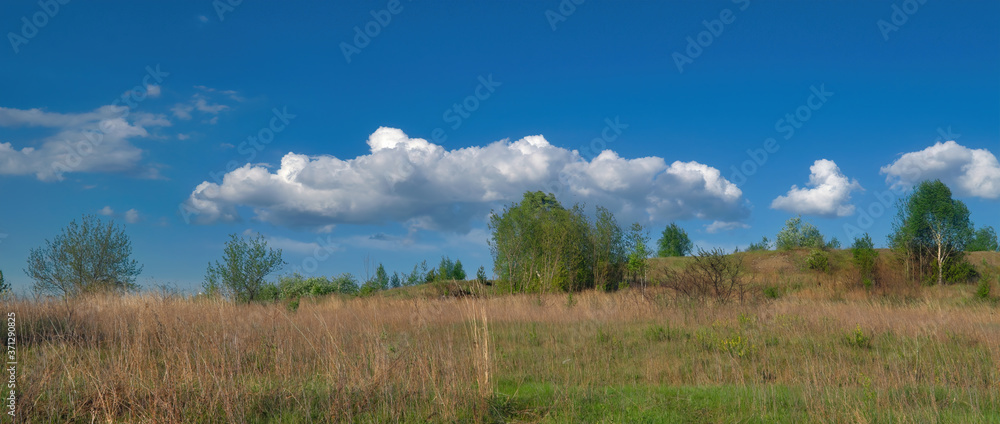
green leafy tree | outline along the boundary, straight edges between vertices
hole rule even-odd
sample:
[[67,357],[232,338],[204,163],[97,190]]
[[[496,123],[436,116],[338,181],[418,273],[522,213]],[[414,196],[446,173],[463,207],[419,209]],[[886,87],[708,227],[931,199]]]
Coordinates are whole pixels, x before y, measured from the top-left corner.
[[577,290],[594,286],[591,256],[593,247],[588,238],[590,226],[579,205],[566,210],[552,195],[539,192],[526,192],[521,202],[505,207],[501,213],[493,212],[489,224],[491,232],[490,247],[499,284],[512,292],[539,292]]
[[670,223],[664,230],[658,242],[658,256],[661,257],[687,256],[692,251],[693,245],[686,231],[674,223]]
[[484,266],[480,266],[478,270],[477,271],[477,281],[482,284],[485,284],[487,281],[487,277]]
[[944,282],[945,264],[949,261],[957,265],[961,262],[953,260],[962,253],[973,238],[973,231],[968,209],[963,202],[953,199],[951,190],[939,180],[921,182],[910,195],[900,200],[896,218],[893,224],[894,232],[889,236],[890,245],[895,249],[905,253],[909,263],[915,263],[914,267],[908,264],[907,268],[919,271],[928,264],[933,263],[936,269],[938,285]]
[[[810,223],[802,221],[801,217],[794,217],[787,220],[784,228],[776,235],[776,248],[779,250],[788,250],[802,248],[824,249],[831,247],[824,242],[823,237],[818,228]],[[837,245],[839,248],[839,241]]]
[[357,295],[360,289],[356,278],[351,273],[344,273],[331,280],[331,284],[336,288],[335,292],[347,295]]
[[466,280],[466,273],[462,264],[460,260],[456,260],[453,267],[452,272],[452,278],[456,280]]
[[860,271],[863,284],[864,282],[873,282],[875,269],[879,253],[874,247],[873,242],[868,233],[865,233],[862,237],[854,239],[851,249],[852,257],[853,261]]
[[648,247],[648,243],[650,238],[647,230],[640,223],[633,223],[626,236],[629,250],[628,257],[628,270],[632,277],[633,281],[638,280],[644,284],[646,280],[646,272],[648,268],[647,260],[651,253]]
[[412,271],[406,276],[405,283],[406,286],[411,286],[415,285],[420,284],[423,279],[423,274],[421,269],[426,270],[426,261],[424,261],[420,264],[415,265]]
[[992,226],[986,226],[975,231],[974,235],[966,247],[966,251],[970,252],[977,251],[996,251],[1000,250],[1000,245],[995,231]]
[[390,279],[383,265],[379,263],[376,268],[375,276],[366,281],[359,289],[359,294],[362,296],[366,296],[371,295],[379,291],[388,290],[390,283]]
[[612,213],[604,207],[596,207],[596,217],[589,229],[588,239],[591,246],[590,253],[590,262],[593,272],[592,279],[595,285],[606,290],[616,288],[624,277],[627,254],[624,243],[624,232]]
[[766,236],[759,242],[750,244],[747,249],[748,252],[753,251],[766,251],[771,250],[772,244]]
[[119,227],[112,221],[105,223],[93,215],[84,215],[79,223],[74,219],[60,234],[50,241],[46,240],[44,247],[31,249],[25,273],[34,280],[34,288],[41,293],[53,293],[66,297],[88,292],[115,292],[120,293],[138,289],[135,279],[142,272],[142,266],[131,258],[132,252],[131,242],[123,227]]
[[267,285],[265,281],[266,276],[280,269],[285,263],[282,259],[282,250],[269,248],[262,234],[255,237],[243,237],[236,234],[231,234],[224,251],[223,262],[209,263],[206,273],[204,286],[207,293],[222,290],[236,301],[247,302],[261,300]]
[[11,286],[5,281],[2,270],[1,272],[0,270],[0,295],[6,294],[10,292],[11,288]]
[[448,257],[442,256],[442,258],[437,269],[436,280],[447,280],[456,279],[454,275],[454,271],[455,265],[453,261]]
[[377,267],[374,282],[375,286],[380,290],[384,290],[388,289],[390,283],[390,279],[383,265],[384,264],[379,263]]

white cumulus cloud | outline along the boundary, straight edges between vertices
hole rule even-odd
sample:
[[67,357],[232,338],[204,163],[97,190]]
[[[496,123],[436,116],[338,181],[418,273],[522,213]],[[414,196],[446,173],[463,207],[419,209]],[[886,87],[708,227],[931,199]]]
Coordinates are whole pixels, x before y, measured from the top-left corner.
[[729,231],[741,229],[747,229],[751,227],[748,224],[739,222],[714,221],[710,224],[706,225],[705,230],[708,233],[713,234],[718,233],[724,231]]
[[125,221],[129,223],[135,223],[139,222],[140,218],[139,212],[135,209],[130,209],[124,213],[124,217]]
[[39,180],[48,181],[62,180],[65,173],[74,172],[116,172],[135,171],[144,152],[129,141],[135,138],[144,138],[150,136],[146,128],[167,126],[171,123],[161,115],[146,113],[130,113],[127,107],[108,105],[89,112],[73,114],[54,113],[38,109],[25,110],[0,107],[0,127],[43,127],[53,129],[48,135],[33,141],[33,145],[16,148],[10,143],[0,143],[0,175],[35,175]]
[[381,127],[368,138],[369,154],[346,160],[331,156],[308,156],[289,152],[273,172],[267,166],[247,164],[224,175],[221,184],[205,181],[196,187],[182,208],[198,223],[240,220],[239,206],[253,209],[254,218],[280,225],[322,228],[341,223],[368,224],[399,222],[415,228],[468,231],[470,221],[486,216],[490,210],[520,199],[525,190],[553,192],[565,203],[585,202],[588,206],[603,205],[616,213],[621,221],[639,220],[643,222],[694,219],[739,222],[750,214],[740,189],[720,175],[719,169],[695,162],[674,162],[668,165],[662,157],[627,159],[607,150],[588,162],[578,152],[554,146],[541,136],[529,136],[513,142],[503,140],[480,146],[449,150],[419,138],[410,138],[399,129]]
[[797,214],[831,217],[840,217],[852,215],[856,207],[850,203],[852,191],[862,189],[857,181],[849,179],[844,175],[834,161],[822,159],[814,162],[810,169],[811,173],[807,187],[792,186],[788,193],[773,200],[770,208],[782,210]]
[[897,188],[909,188],[925,180],[939,179],[961,195],[991,199],[1000,199],[1000,164],[994,154],[985,149],[970,149],[952,141],[937,143],[920,151],[906,153],[892,163],[881,168],[881,173],[887,175],[886,182]]

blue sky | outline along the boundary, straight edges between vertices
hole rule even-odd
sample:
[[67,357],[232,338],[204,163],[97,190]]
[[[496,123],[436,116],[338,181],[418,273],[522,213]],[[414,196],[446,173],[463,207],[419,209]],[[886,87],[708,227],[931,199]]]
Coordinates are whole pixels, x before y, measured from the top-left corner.
[[555,191],[563,202],[610,207],[624,224],[639,220],[656,235],[675,219],[699,246],[734,248],[775,234],[787,218],[798,214],[845,243],[855,231],[869,231],[878,245],[890,230],[891,212],[881,207],[919,179],[942,178],[969,207],[975,224],[1000,227],[997,209],[1000,192],[1000,33],[997,2],[885,1],[801,2],[728,1],[666,2],[481,1],[477,2],[377,1],[320,3],[207,1],[64,3],[52,1],[0,4],[0,27],[7,36],[0,54],[0,268],[19,291],[31,286],[22,270],[28,253],[81,214],[100,214],[125,224],[144,271],[137,282],[197,289],[208,261],[219,258],[228,233],[259,232],[283,249],[289,265],[320,276],[349,272],[364,277],[366,258],[404,272],[423,259],[436,263],[443,254],[462,260],[468,270],[490,264],[485,216],[528,190]]

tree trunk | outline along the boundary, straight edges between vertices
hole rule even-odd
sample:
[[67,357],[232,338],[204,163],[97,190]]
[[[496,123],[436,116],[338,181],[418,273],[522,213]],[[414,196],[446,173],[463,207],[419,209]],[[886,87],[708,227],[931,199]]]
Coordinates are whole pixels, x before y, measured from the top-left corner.
[[938,246],[938,285],[942,285],[943,281],[943,259],[942,250],[943,248],[942,243],[939,239]]

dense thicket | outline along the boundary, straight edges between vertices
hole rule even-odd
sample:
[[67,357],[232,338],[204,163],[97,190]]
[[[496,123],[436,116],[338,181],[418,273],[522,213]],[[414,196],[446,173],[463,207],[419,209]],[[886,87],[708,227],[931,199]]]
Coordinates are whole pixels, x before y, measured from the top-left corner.
[[492,214],[489,225],[492,235],[489,242],[499,286],[511,292],[533,292],[572,291],[595,287],[609,289],[617,287],[623,280],[630,253],[633,257],[642,256],[643,262],[647,256],[645,244],[629,243],[630,239],[607,209],[598,207],[594,219],[588,218],[579,204],[567,209],[553,196],[539,191],[525,193],[521,202],[510,205],[501,212]]
[[889,236],[889,245],[906,259],[906,272],[912,277],[922,280],[934,275],[938,284],[944,283],[948,274],[950,280],[957,281],[971,278],[968,265],[962,255],[974,236],[974,229],[969,217],[969,210],[962,201],[953,199],[951,190],[939,180],[921,182],[910,194],[899,201],[897,215],[893,224],[893,232]]

